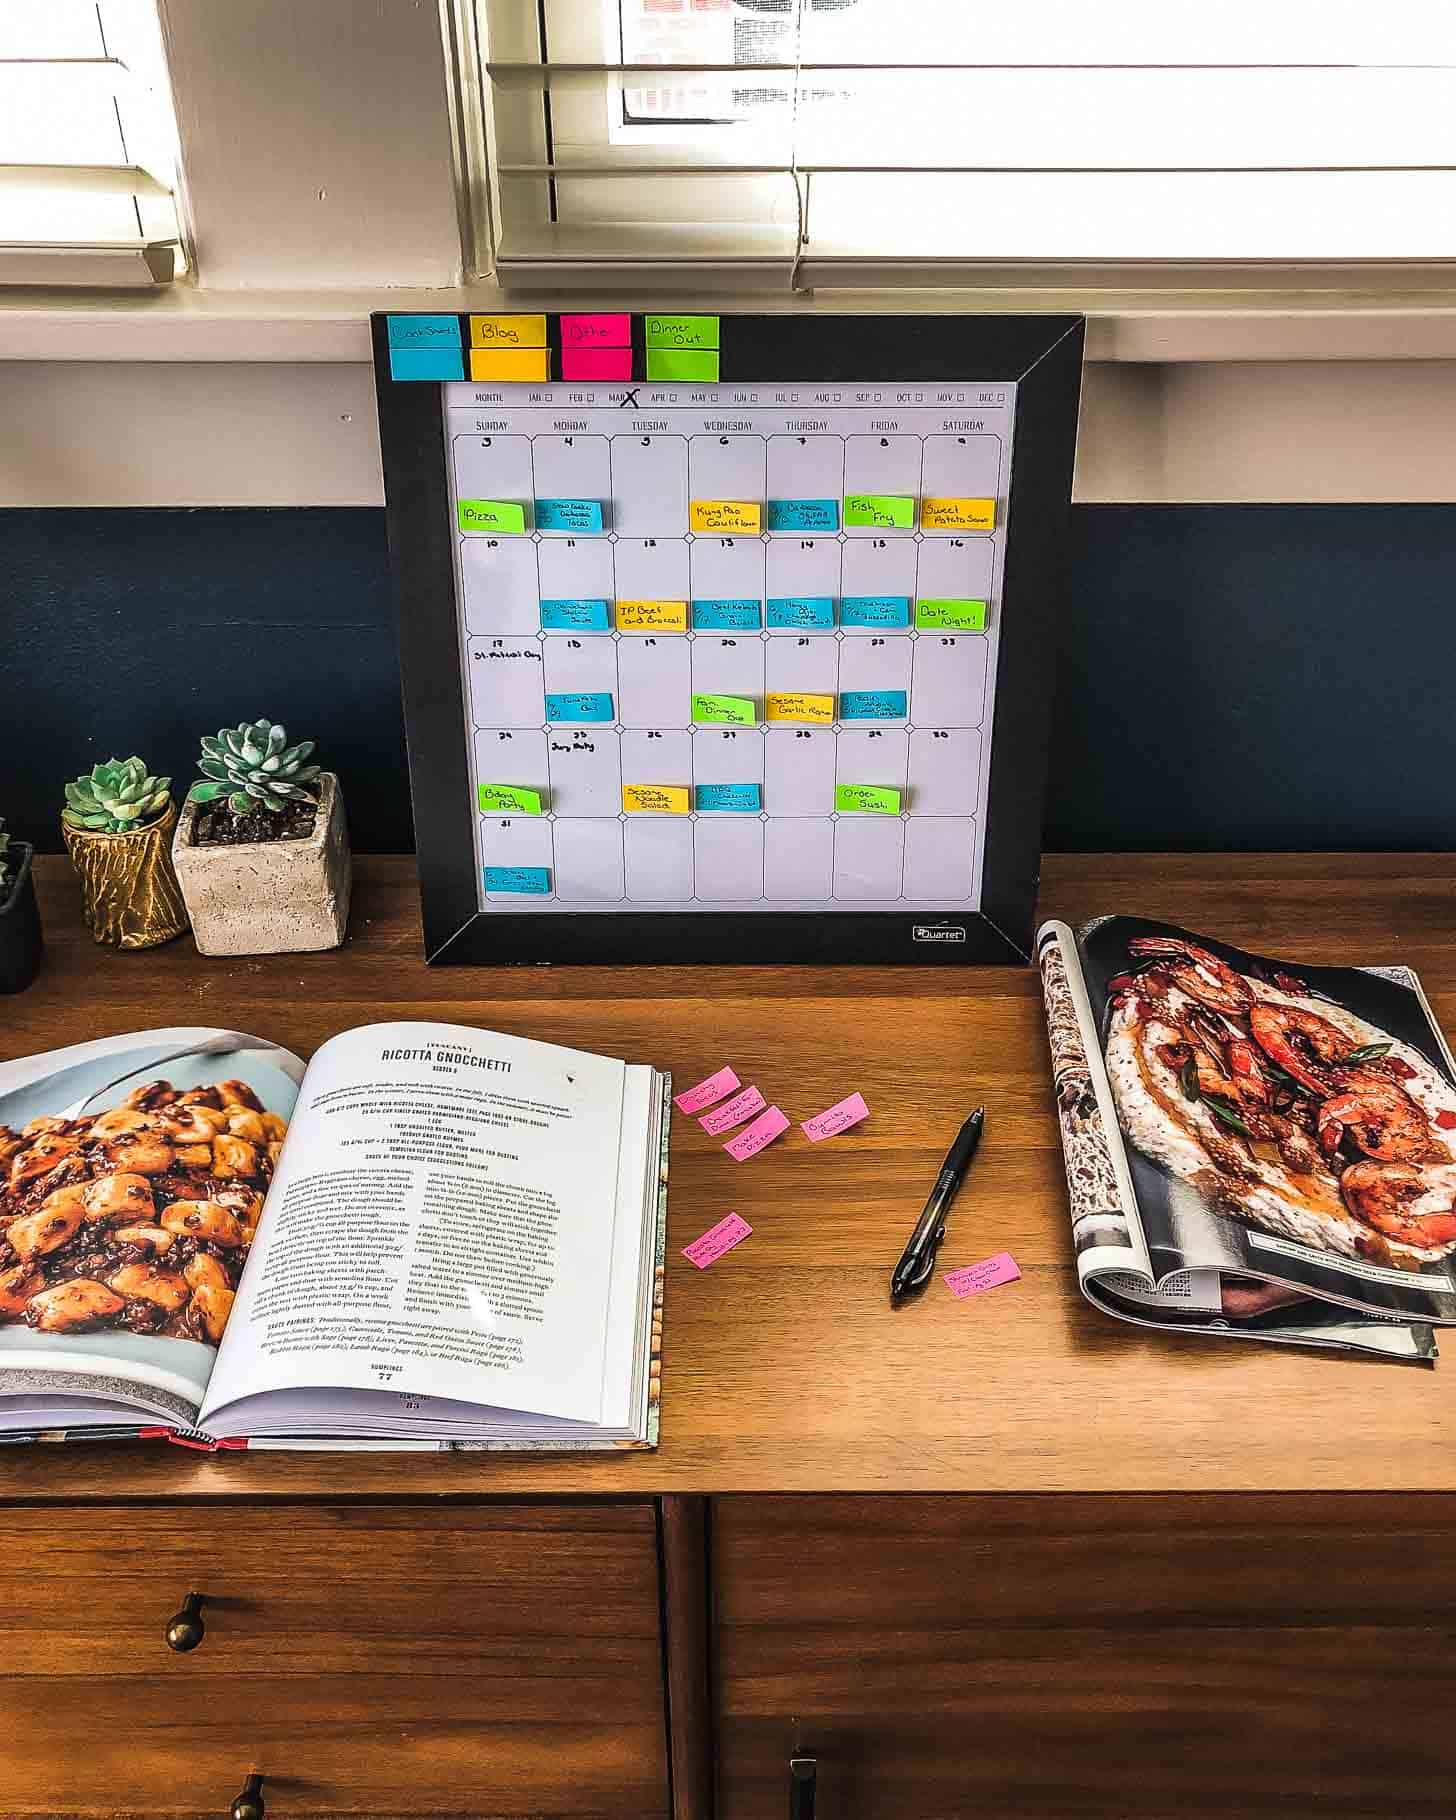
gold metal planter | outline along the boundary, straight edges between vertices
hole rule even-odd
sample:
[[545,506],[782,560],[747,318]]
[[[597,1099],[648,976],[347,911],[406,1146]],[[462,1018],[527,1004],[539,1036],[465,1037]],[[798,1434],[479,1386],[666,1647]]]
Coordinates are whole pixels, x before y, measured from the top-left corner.
[[170,852],[178,814],[175,803],[169,803],[164,816],[139,830],[116,834],[73,829],[62,822],[63,839],[81,883],[83,920],[97,942],[126,950],[149,948],[174,939],[188,928],[188,920]]

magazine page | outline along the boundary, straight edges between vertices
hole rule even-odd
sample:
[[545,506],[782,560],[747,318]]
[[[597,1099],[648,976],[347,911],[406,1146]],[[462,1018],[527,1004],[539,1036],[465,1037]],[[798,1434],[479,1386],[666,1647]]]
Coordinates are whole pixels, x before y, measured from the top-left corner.
[[201,1420],[212,1433],[242,1434],[278,1425],[278,1403],[296,1433],[331,1412],[357,1425],[432,1413],[407,1407],[427,1398],[594,1424],[602,1419],[626,1064],[556,1046],[460,1026],[410,1023],[367,1026],[332,1039],[312,1059]]
[[[1078,938],[1081,966],[1154,1275],[1185,1269],[1256,1279],[1400,1323],[1456,1319],[1456,1072],[1412,976],[1388,970],[1315,967],[1261,956],[1147,918],[1115,917],[1092,923]],[[1278,1317],[1275,1299],[1265,1295],[1251,1313]]]
[[102,1039],[0,1066],[0,1423],[29,1430],[122,1423],[129,1410],[191,1427],[196,1421],[304,1070],[298,1057],[254,1036],[213,1028],[168,1028]]

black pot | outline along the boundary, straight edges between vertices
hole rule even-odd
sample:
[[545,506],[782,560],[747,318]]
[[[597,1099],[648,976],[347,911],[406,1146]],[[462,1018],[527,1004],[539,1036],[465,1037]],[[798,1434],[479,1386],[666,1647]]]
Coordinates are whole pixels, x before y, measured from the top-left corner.
[[7,854],[9,887],[0,904],[0,993],[15,993],[31,984],[39,965],[42,951],[41,928],[32,872],[33,848],[30,843],[11,840]]

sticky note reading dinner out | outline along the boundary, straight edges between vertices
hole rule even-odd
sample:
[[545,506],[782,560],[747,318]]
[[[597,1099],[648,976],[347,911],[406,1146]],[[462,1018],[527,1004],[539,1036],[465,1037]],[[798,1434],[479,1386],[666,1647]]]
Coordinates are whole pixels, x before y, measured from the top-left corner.
[[908,714],[908,697],[906,691],[884,690],[866,691],[841,691],[839,709],[841,721],[905,719]]
[[540,601],[540,617],[542,630],[609,632],[609,602],[605,599],[582,599],[547,599]]
[[689,507],[689,528],[691,532],[726,534],[738,533],[758,535],[760,531],[761,511],[759,503],[735,500],[692,500]]
[[844,501],[844,521],[847,527],[868,527],[913,529],[915,517],[915,502],[914,497],[874,495],[847,495]]
[[478,800],[481,811],[539,815],[542,811],[542,801],[538,791],[522,786],[483,783],[478,786]]
[[726,783],[722,784],[701,784],[696,786],[694,807],[698,813],[723,812],[757,813],[761,807],[761,789],[758,783]]
[[692,384],[717,383],[720,377],[719,354],[715,351],[701,351],[649,345],[646,350],[647,380],[652,381],[678,382]]
[[462,500],[457,501],[457,513],[459,528],[463,533],[490,533],[514,535],[524,535],[526,530],[524,508],[520,503],[485,500]]
[[985,631],[987,604],[984,600],[966,599],[937,599],[917,599],[915,613],[915,623],[919,630],[944,630]]
[[622,790],[622,808],[627,813],[647,813],[688,814],[690,809],[689,790],[686,786],[660,785],[624,784]]
[[961,530],[990,531],[994,529],[995,503],[994,499],[958,498],[939,498],[927,496],[921,501],[921,529],[926,530]]
[[547,346],[545,314],[500,314],[482,315],[474,314],[470,316],[471,347],[484,349],[500,347],[542,349]]
[[685,632],[687,628],[687,601],[631,600],[618,600],[616,612],[616,623],[619,631],[652,631]]
[[699,1270],[706,1268],[751,1235],[752,1229],[735,1211],[727,1215],[686,1248],[682,1252]]
[[790,1121],[778,1106],[772,1105],[742,1131],[722,1146],[737,1161],[748,1160],[788,1129]]
[[901,794],[898,789],[886,786],[852,785],[836,785],[834,803],[836,813],[883,813],[899,815],[901,807]]
[[649,349],[655,346],[677,349],[702,350],[718,350],[720,343],[720,318],[715,315],[674,315],[648,314],[644,319],[644,339]]
[[731,1066],[725,1066],[704,1080],[674,1096],[674,1102],[683,1114],[695,1114],[725,1098],[729,1094],[739,1089],[741,1083]]
[[758,599],[716,599],[694,600],[692,604],[693,629],[726,631],[757,630],[761,627],[761,605]]
[[694,693],[691,699],[691,718],[694,723],[710,725],[754,726],[756,722],[755,704],[752,699],[707,693]]
[[484,870],[484,883],[487,893],[497,893],[527,895],[549,895],[551,889],[549,872],[545,868],[485,866]]
[[604,527],[602,503],[598,500],[576,499],[536,499],[534,513],[536,530],[583,534],[600,533]]
[[791,500],[771,500],[767,502],[765,527],[769,532],[833,533],[839,530],[839,503],[837,499],[795,499]]
[[611,693],[585,692],[552,693],[545,696],[546,718],[548,722],[573,723],[611,723],[614,719],[614,703]]
[[765,719],[770,722],[807,722],[817,724],[831,724],[834,717],[834,697],[830,695],[786,693],[766,696]]
[[819,1142],[836,1135],[869,1116],[869,1109],[861,1094],[856,1092],[826,1110],[801,1124],[801,1128],[812,1142]]

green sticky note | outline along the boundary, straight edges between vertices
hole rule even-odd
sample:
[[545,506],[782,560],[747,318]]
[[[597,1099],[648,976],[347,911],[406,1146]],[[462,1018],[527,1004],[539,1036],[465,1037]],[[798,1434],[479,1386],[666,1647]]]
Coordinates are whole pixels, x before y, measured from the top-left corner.
[[524,507],[519,503],[484,500],[459,500],[456,507],[461,532],[486,533],[492,532],[521,535],[525,533]]
[[645,345],[649,350],[655,346],[673,349],[716,350],[720,345],[720,318],[716,315],[672,315],[650,314],[644,318]]
[[501,784],[479,784],[478,789],[479,806],[482,812],[499,812],[538,815],[543,811],[540,793],[530,788]]
[[901,807],[901,793],[897,788],[867,785],[836,785],[834,808],[839,812],[873,812],[899,815]]
[[917,599],[915,607],[915,623],[918,630],[944,630],[985,631],[987,604],[985,600],[934,598],[930,599]]
[[888,528],[913,528],[915,520],[915,501],[913,497],[877,495],[847,495],[844,501],[844,522],[846,526]]
[[719,354],[715,351],[695,351],[649,346],[646,351],[647,380],[652,381],[673,381],[689,383],[717,383],[719,379]]
[[755,706],[753,700],[718,694],[694,693],[691,700],[691,716],[694,723],[705,724],[754,726],[756,722]]

